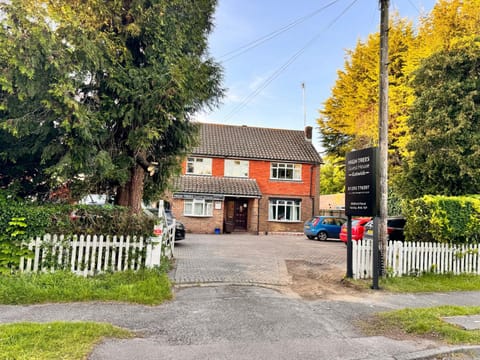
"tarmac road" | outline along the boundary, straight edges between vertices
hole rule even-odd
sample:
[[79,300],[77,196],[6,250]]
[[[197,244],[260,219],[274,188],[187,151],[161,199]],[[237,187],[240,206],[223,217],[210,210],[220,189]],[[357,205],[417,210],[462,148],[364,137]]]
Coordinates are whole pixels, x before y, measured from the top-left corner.
[[447,294],[391,296],[380,293],[352,301],[306,301],[284,290],[290,281],[284,263],[284,259],[302,259],[315,262],[329,262],[340,266],[344,265],[345,245],[336,241],[321,242],[306,240],[303,236],[190,235],[176,247],[177,269],[171,275],[176,284],[175,300],[155,307],[113,303],[92,303],[52,304],[28,306],[0,306],[0,323],[23,321],[47,322],[52,321],[94,321],[107,322],[133,330],[139,334],[139,338],[124,340],[107,340],[97,346],[88,359],[94,360],[149,359],[406,359],[427,358],[433,354],[453,350],[455,348],[438,348],[438,344],[426,340],[412,341],[401,341],[380,337],[367,337],[361,334],[355,326],[355,320],[375,312],[406,307],[436,306],[442,304],[480,305],[480,292]]

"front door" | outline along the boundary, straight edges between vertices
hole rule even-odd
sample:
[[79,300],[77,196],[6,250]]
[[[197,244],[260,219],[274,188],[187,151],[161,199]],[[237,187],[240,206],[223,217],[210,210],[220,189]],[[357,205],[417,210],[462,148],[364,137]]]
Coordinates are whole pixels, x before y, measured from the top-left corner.
[[225,202],[226,213],[225,211],[225,232],[240,231],[246,231],[247,229],[248,200],[230,199]]
[[248,230],[247,229],[247,221],[248,205],[248,201],[246,200],[237,200],[235,201],[234,218],[235,226],[235,230],[244,231]]

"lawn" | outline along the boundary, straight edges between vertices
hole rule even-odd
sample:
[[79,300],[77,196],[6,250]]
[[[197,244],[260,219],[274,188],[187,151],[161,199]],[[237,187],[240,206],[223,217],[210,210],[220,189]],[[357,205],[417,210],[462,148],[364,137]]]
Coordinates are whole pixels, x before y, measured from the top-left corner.
[[[131,271],[104,274],[86,278],[75,275],[69,272],[40,273],[9,275],[0,277],[0,304],[31,304],[53,302],[106,301],[114,301],[136,303],[148,305],[157,305],[172,298],[171,285],[165,270],[159,269],[147,269],[135,272]],[[135,336],[131,332],[108,324],[84,322],[56,322],[43,324],[32,323],[5,324],[0,326],[0,360],[7,359],[26,359],[31,360],[56,359],[75,360],[86,359],[88,355],[96,344],[106,337],[127,338]]]
[[[460,291],[480,291],[480,276],[476,275],[471,275],[465,274],[461,275],[445,274],[425,274],[421,276],[411,276],[379,278],[379,286],[381,290],[397,293],[439,292]],[[372,280],[358,280],[346,279],[346,281],[356,287],[363,288],[370,288],[372,284]]]
[[443,341],[450,344],[480,345],[480,330],[465,330],[444,321],[441,317],[454,316],[473,315],[480,314],[480,306],[438,306],[440,307],[420,308],[411,309],[409,308],[395,311],[380,313],[376,314],[373,319],[366,321],[362,326],[368,335],[373,335],[398,334],[402,332],[406,334],[417,335]]
[[0,304],[29,304],[54,302],[103,301],[111,301],[128,302],[149,305],[157,305],[172,298],[171,285],[165,270],[157,269],[146,269],[135,272],[131,271],[102,274],[97,276],[84,278],[69,272],[37,273],[1,276],[0,287]]
[[461,275],[445,274],[425,274],[421,276],[411,276],[397,277],[381,278],[379,284],[382,289],[393,292],[437,292],[460,291],[480,291],[480,276],[476,275],[469,275],[465,274]]
[[78,322],[67,323],[61,322],[55,322],[46,324],[30,323],[21,323],[0,325],[0,360],[12,359],[39,360],[61,359],[66,360],[77,360],[86,359],[88,355],[93,349],[95,345],[105,338],[129,338],[133,336],[129,331],[107,324],[100,323]]
[[[443,341],[450,344],[480,344],[480,330],[465,330],[445,322],[440,318],[450,316],[475,315],[480,314],[480,306],[439,306],[439,307],[407,309],[376,314],[373,319],[368,320],[364,325],[366,332],[371,335],[397,334],[401,333],[422,336]],[[480,276],[474,275],[430,274],[425,274],[421,276],[412,276],[381,278],[379,284],[382,290],[395,293],[444,292],[459,291],[480,291]],[[363,281],[353,281],[353,283],[366,287],[372,282]]]

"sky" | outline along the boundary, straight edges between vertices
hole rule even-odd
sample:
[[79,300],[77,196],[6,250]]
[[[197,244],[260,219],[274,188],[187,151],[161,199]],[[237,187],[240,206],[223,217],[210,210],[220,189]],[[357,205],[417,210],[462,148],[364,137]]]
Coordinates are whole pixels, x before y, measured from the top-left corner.
[[[209,38],[210,55],[222,65],[224,73],[224,86],[226,93],[220,106],[212,111],[199,113],[196,117],[197,121],[213,123],[302,130],[305,124],[314,128],[313,145],[322,153],[317,122],[319,111],[330,95],[337,76],[337,71],[343,69],[347,50],[354,49],[358,40],[365,40],[370,34],[378,31],[380,19],[379,0],[218,0],[214,21],[215,27]],[[421,15],[430,12],[437,0],[390,0],[390,16],[395,10],[403,17],[409,18],[415,23]],[[266,41],[250,49],[246,46],[267,37]],[[287,30],[275,36],[267,36],[273,33],[277,34],[281,28]]]

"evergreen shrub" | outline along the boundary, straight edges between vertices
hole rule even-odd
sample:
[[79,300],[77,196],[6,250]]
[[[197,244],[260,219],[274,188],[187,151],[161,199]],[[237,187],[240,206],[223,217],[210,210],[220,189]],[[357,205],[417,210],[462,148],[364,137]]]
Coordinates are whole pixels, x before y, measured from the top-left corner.
[[407,201],[403,203],[403,213],[406,217],[407,223],[405,230],[405,236],[407,241],[421,241],[459,244],[476,242],[480,241],[480,196],[476,195],[470,196],[456,196],[426,195],[422,197]]
[[152,235],[155,218],[144,214],[132,215],[128,208],[115,206],[64,205],[48,204],[40,204],[30,201],[13,198],[5,192],[0,191],[0,273],[7,273],[18,266],[21,257],[31,256],[30,252],[24,245],[37,236],[42,236],[46,233],[64,235],[68,237],[75,234],[120,235],[142,236],[146,238]]

